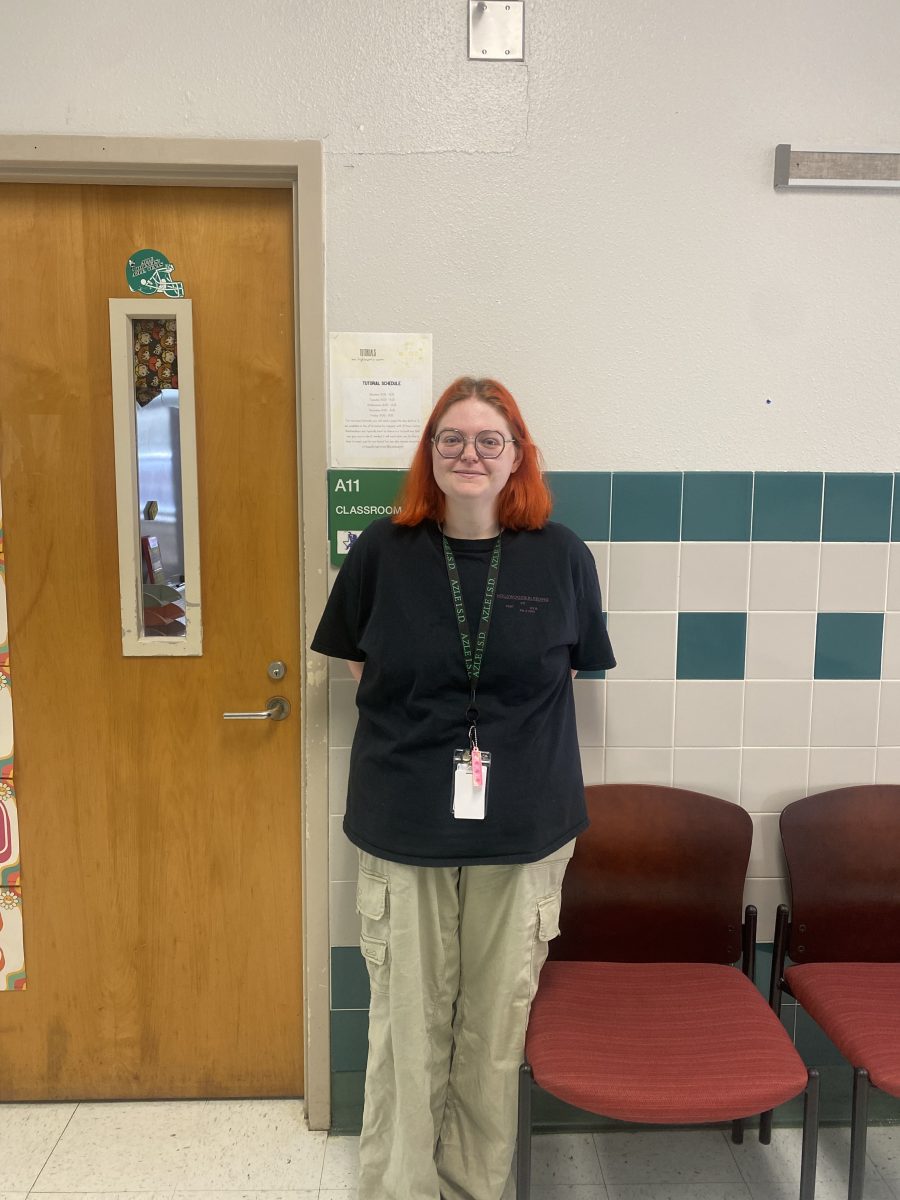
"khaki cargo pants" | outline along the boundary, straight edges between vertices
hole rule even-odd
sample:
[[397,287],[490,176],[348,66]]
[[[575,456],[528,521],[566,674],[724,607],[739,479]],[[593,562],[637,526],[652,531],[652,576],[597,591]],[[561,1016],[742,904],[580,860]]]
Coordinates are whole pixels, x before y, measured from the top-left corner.
[[381,860],[361,851],[357,906],[362,918],[361,946],[371,981],[369,1047],[360,1153],[359,1200],[501,1200],[509,1180],[516,1135],[518,1069],[522,1061],[527,1020],[550,940],[557,935],[561,884],[575,841],[535,864],[449,868],[414,867]]

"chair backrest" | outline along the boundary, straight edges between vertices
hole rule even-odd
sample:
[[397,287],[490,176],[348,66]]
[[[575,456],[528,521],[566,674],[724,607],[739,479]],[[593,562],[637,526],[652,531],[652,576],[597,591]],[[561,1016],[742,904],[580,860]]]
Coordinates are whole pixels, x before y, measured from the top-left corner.
[[785,807],[779,823],[788,867],[791,895],[791,930],[787,952],[795,962],[830,961],[900,961],[900,785],[871,785],[842,788],[806,797]]
[[709,962],[734,963],[741,955],[743,889],[752,840],[752,822],[747,812],[734,803],[695,792],[663,786],[612,784],[587,787],[586,796],[591,827],[579,836],[563,887],[560,937],[551,943],[550,957],[558,960]]

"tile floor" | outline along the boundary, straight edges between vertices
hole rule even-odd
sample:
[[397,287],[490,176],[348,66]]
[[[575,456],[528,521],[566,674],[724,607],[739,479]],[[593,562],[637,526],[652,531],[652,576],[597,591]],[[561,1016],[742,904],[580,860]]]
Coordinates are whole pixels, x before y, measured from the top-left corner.
[[[355,1200],[357,1139],[307,1131],[300,1101],[202,1101],[196,1102],[0,1105],[0,1200],[76,1200],[196,1200]],[[798,1192],[800,1130],[776,1129],[770,1147],[761,1147],[752,1132],[742,1146],[732,1146],[727,1133],[716,1131],[666,1131],[553,1134],[534,1138],[533,1200],[794,1200]],[[866,1200],[900,1200],[900,1126],[872,1128],[869,1135]],[[817,1200],[844,1200],[849,1144],[847,1129],[823,1128],[820,1138]]]

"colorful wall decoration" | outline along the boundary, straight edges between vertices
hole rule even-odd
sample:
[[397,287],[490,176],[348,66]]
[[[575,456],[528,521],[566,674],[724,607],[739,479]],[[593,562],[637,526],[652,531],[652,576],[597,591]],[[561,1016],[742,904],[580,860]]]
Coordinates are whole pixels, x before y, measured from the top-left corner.
[[5,585],[5,563],[3,545],[2,502],[0,497],[0,991],[22,991],[26,986],[22,913],[22,897],[17,809],[14,785],[12,700]]

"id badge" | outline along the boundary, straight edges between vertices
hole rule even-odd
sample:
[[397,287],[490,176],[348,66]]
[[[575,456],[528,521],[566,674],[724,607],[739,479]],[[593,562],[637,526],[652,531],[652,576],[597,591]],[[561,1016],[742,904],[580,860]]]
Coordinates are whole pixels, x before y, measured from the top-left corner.
[[481,820],[485,819],[488,783],[491,760],[490,752],[480,752],[481,762],[481,781],[479,786],[476,780],[477,768],[473,770],[473,752],[469,749],[454,750],[453,762],[452,812],[455,819]]

